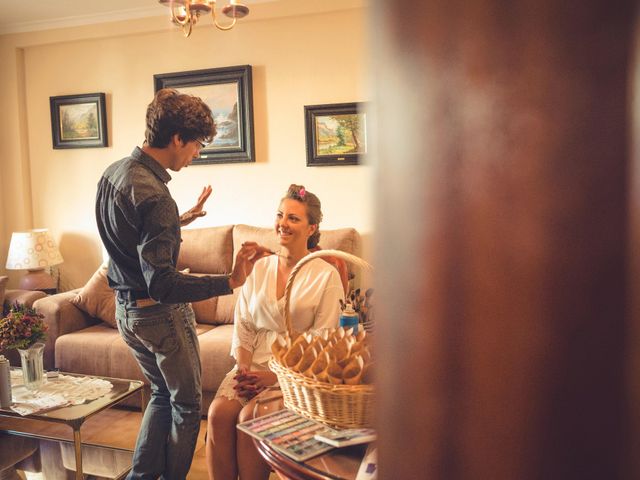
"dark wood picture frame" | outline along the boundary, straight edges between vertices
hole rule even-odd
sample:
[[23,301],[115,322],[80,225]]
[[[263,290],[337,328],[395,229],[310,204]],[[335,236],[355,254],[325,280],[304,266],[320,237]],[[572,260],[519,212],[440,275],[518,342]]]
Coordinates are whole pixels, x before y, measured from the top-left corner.
[[212,143],[202,150],[198,159],[194,159],[193,164],[211,164],[255,162],[253,116],[252,77],[252,65],[236,66],[161,74],[154,75],[154,88],[156,92],[163,88],[173,88],[181,92],[195,95],[201,98],[209,105],[216,121],[217,133]]
[[362,156],[367,153],[366,121],[366,114],[364,110],[365,103],[343,103],[339,104],[310,105],[304,107],[307,157],[307,166],[358,165]]
[[53,149],[88,148],[96,148],[108,146],[106,115],[106,97],[104,93],[85,94],[58,96],[50,97],[50,102],[52,137]]

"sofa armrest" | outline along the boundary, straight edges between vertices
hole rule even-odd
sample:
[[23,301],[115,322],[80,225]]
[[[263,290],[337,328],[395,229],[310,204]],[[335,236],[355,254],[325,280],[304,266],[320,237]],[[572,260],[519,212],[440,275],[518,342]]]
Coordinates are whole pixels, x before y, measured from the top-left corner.
[[7,303],[11,306],[16,302],[26,305],[28,307],[32,307],[33,303],[37,300],[43,298],[47,296],[47,294],[41,291],[37,291],[16,289],[5,290],[5,303]]
[[79,289],[69,291],[45,297],[35,301],[33,306],[38,312],[44,316],[44,321],[48,326],[44,352],[44,365],[45,369],[50,369],[54,368],[55,351],[55,345],[57,338],[63,335],[92,326],[100,322],[100,320],[92,317],[71,303],[71,299],[75,297],[79,290]]

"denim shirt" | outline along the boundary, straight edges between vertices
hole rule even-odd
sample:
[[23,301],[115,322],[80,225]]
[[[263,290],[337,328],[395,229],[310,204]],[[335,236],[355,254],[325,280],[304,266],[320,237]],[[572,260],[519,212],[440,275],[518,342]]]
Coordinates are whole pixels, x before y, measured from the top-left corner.
[[99,181],[96,199],[96,218],[101,239],[110,257],[108,277],[110,287],[116,290],[148,291],[149,297],[162,303],[184,303],[232,293],[228,276],[205,276],[199,277],[181,274],[176,268],[181,242],[179,216],[177,206],[166,185],[172,179],[162,165],[136,147],[130,156],[116,162],[108,167]]

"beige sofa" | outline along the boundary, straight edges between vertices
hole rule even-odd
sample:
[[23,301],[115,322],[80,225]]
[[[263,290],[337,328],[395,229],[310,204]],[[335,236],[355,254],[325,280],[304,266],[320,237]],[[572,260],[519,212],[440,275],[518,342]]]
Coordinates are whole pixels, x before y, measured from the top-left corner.
[[[85,312],[71,302],[79,295],[79,289],[39,299],[34,302],[34,307],[45,316],[49,329],[45,350],[45,369],[55,367],[63,371],[122,378],[145,380],[133,356],[115,328]],[[237,248],[245,241],[256,241],[273,249],[279,249],[273,229],[239,225],[186,230],[182,230],[182,243],[178,266],[181,270],[189,267],[191,274],[221,274],[230,272]],[[232,368],[234,362],[230,355],[230,347],[233,328],[233,312],[238,291],[233,294],[194,303],[203,372],[203,407],[208,406],[225,374]],[[324,249],[337,249],[359,255],[360,236],[353,228],[321,231],[320,245]]]

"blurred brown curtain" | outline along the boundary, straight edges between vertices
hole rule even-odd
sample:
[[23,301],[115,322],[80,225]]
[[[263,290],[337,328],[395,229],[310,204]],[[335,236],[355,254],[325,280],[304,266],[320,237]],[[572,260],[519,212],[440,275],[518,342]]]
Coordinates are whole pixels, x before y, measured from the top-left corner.
[[640,204],[637,110],[638,76],[635,0],[371,0],[371,62],[375,89],[371,113],[375,119],[376,213],[375,240],[377,345],[380,361],[377,375],[380,478],[397,480],[430,479],[547,480],[640,478],[638,367]]

